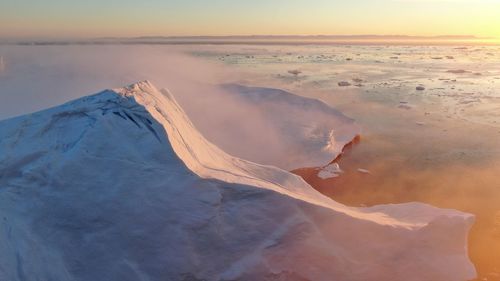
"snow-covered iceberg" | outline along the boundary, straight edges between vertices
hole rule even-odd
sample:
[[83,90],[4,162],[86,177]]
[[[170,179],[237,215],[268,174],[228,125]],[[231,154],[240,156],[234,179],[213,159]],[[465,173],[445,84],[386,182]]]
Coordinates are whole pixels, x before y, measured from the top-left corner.
[[475,277],[475,270],[467,255],[467,234],[474,220],[473,215],[417,203],[359,208],[346,207],[318,193],[299,177],[277,168],[257,164],[230,156],[206,140],[194,127],[184,112],[169,93],[156,90],[149,82],[142,82],[122,89],[109,90],[73,101],[58,107],[0,122],[0,280],[18,281],[33,280],[91,280],[95,281],[130,280],[442,280],[467,280]]

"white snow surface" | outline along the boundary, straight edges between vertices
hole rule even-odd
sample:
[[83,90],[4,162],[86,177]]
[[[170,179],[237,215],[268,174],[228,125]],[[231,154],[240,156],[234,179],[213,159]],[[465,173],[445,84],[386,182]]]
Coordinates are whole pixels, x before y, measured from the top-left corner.
[[465,280],[475,278],[475,270],[467,255],[467,234],[474,220],[472,215],[449,209],[440,209],[421,203],[355,208],[347,207],[318,193],[299,177],[277,168],[257,164],[230,156],[206,140],[194,127],[184,112],[167,91],[160,92],[146,81],[120,89],[108,90],[43,111],[0,122],[0,280],[18,281],[35,280],[151,281],[170,280]]

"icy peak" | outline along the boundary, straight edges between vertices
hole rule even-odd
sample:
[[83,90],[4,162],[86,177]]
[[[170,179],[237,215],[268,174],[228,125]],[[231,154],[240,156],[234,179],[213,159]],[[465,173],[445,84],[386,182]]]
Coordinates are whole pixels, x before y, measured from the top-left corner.
[[160,92],[149,80],[144,80],[127,86],[122,88],[117,88],[110,90],[113,92],[125,98],[131,99],[135,100],[138,104],[145,106],[157,104],[161,100],[165,98],[164,93],[169,97],[168,90],[161,90],[165,93]]
[[133,97],[138,96],[143,97],[141,96],[148,95],[155,96],[158,91],[156,87],[148,80],[144,80],[142,81],[128,85],[128,86],[121,88],[114,89],[114,91],[123,95],[124,96],[128,97],[132,96]]

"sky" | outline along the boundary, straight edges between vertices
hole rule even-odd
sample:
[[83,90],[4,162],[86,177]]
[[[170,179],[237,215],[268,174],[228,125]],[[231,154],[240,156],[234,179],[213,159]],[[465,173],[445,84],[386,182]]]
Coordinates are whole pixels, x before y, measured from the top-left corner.
[[474,35],[484,37],[500,37],[500,0],[244,0],[106,0],[88,0],[84,1],[64,0],[0,0],[0,38],[83,38],[106,37],[214,35],[318,35],[355,35],[366,34],[389,35]]

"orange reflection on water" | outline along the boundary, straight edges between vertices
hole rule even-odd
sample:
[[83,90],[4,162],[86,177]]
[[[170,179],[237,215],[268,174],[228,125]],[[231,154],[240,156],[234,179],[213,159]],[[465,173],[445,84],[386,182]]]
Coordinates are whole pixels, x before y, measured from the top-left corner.
[[[321,179],[317,175],[318,170],[314,168],[299,169],[292,172],[301,176],[310,184],[319,191],[335,200],[351,206],[368,206],[389,203],[401,203],[413,201],[420,201],[444,208],[451,208],[475,214],[476,221],[469,235],[469,255],[476,267],[479,275],[478,280],[500,281],[500,162],[472,163],[461,160],[448,161],[445,163],[433,164],[433,159],[429,159],[429,165],[420,165],[423,159],[410,159],[397,153],[366,161],[368,157],[364,157],[356,147],[353,149],[347,149],[342,157],[336,160],[345,172],[338,178]],[[364,168],[369,170],[370,174],[360,173],[357,168]],[[362,141],[359,147],[364,146]]]

